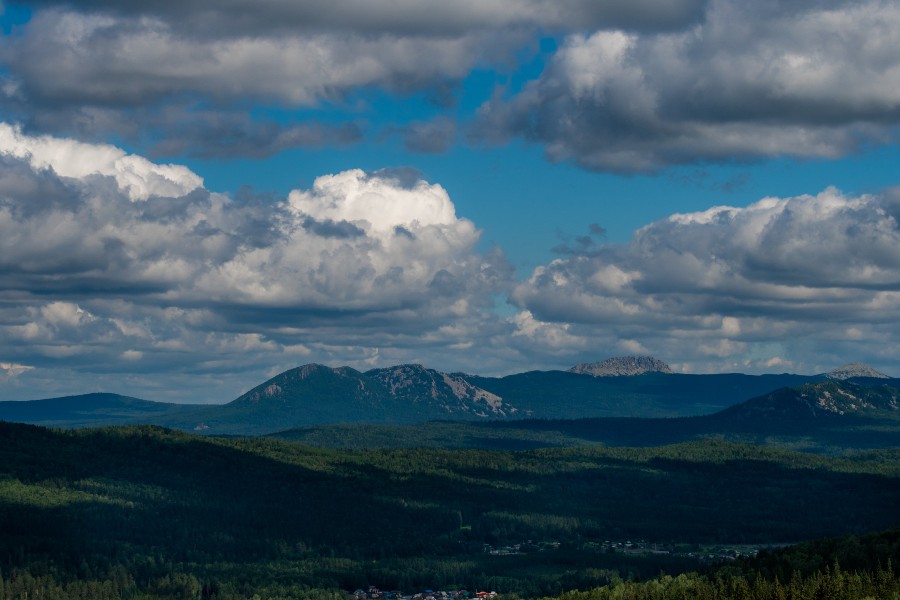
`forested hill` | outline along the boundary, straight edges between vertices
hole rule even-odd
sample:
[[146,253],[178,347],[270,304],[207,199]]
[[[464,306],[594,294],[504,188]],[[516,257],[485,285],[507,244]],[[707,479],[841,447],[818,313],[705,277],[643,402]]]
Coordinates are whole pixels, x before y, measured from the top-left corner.
[[363,373],[347,368],[307,365],[279,374],[223,405],[177,405],[149,402],[114,394],[98,394],[22,402],[0,402],[0,419],[48,426],[77,427],[122,424],[151,424],[214,435],[259,435],[297,427],[326,424],[371,423],[391,424],[420,423],[432,420],[468,420],[567,419],[612,417],[654,418],[705,415],[786,386],[796,386],[822,379],[789,374],[752,376],[739,374],[699,375],[651,373],[629,376],[601,377],[561,371],[537,371],[497,378],[444,373],[416,365],[405,365]]
[[[613,571],[642,578],[697,567],[676,548],[719,543],[769,544],[897,527],[900,501],[900,457],[894,449],[838,459],[710,441],[650,449],[585,447],[524,452],[425,450],[335,452],[267,439],[213,439],[151,427],[61,431],[0,422],[0,569],[7,579],[14,572],[61,582],[118,580],[118,590],[149,592],[161,597],[197,597],[205,586],[210,597],[250,597],[253,589],[268,589],[271,596],[302,596],[308,588],[349,589],[372,585],[388,589],[491,588],[533,596],[606,583]],[[604,550],[603,542],[643,540],[672,549],[670,554],[638,556]],[[531,541],[528,552],[494,555],[484,550],[510,548]]]
[[689,598],[693,600],[781,600],[820,599],[853,600],[894,599],[900,597],[900,572],[896,567],[900,562],[900,529],[874,534],[822,540],[790,547],[772,553],[764,551],[756,558],[714,568],[703,574],[687,573],[674,576],[664,574],[645,582],[615,580],[610,584],[587,591],[570,591],[552,600],[619,600],[623,599],[666,600]]
[[131,421],[146,422],[158,418],[170,418],[181,413],[191,412],[195,411],[195,406],[150,401],[111,393],[91,393],[86,394],[33,401],[0,401],[0,420],[15,422],[36,423],[48,426],[77,427],[115,425]]
[[471,423],[440,421],[423,426],[397,425],[336,425],[290,429],[271,436],[322,447],[343,448],[393,448],[406,447],[501,448],[515,450],[586,444],[602,444],[616,446],[656,446],[714,437],[742,443],[754,443],[829,453],[900,446],[900,389],[877,380],[860,382],[827,380],[791,388],[782,388],[711,415],[695,417],[656,419],[645,418],[541,419]]

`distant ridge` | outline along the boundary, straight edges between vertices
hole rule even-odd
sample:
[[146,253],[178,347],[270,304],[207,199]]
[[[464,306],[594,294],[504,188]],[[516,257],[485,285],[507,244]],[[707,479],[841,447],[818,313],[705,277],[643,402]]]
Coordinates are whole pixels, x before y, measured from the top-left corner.
[[40,400],[20,401],[0,401],[0,420],[38,424],[49,426],[79,427],[98,426],[128,422],[145,422],[164,415],[181,414],[194,409],[190,406],[150,401],[112,393],[88,393]]
[[868,386],[858,385],[849,381],[828,380],[790,388],[783,388],[724,410],[719,415],[734,417],[747,421],[755,419],[775,420],[784,419],[802,419],[850,415],[863,416],[888,413],[896,413],[900,408],[900,390],[890,385]]
[[[578,419],[608,417],[682,417],[707,415],[778,389],[826,380],[824,375],[674,374],[666,364],[651,357],[619,357],[570,370],[530,371],[497,378],[437,371],[416,363],[359,372],[352,368],[309,364],[285,371],[258,385],[230,403],[213,405],[167,404],[143,401],[109,394],[20,402],[0,402],[0,419],[58,427],[80,427],[125,424],[151,424],[216,435],[254,435],[323,424],[423,423],[436,420]],[[893,380],[859,378],[857,383],[871,386]]]
[[[333,368],[318,364],[308,364],[284,372],[262,383],[228,404],[210,408],[202,417],[207,433],[232,433],[253,435],[286,429],[297,426],[330,423],[399,423],[422,422],[438,419],[462,419],[510,418],[518,410],[498,395],[471,384],[460,375],[444,373],[413,364],[373,370],[363,373],[349,367]],[[188,422],[178,426],[184,428]]]
[[626,356],[609,358],[595,363],[583,363],[570,368],[569,372],[581,374],[587,374],[595,377],[608,376],[628,376],[654,372],[671,374],[672,370],[667,364],[651,356]]
[[850,363],[829,371],[826,375],[827,378],[837,380],[844,380],[854,378],[870,378],[889,379],[889,376],[876,370],[869,366],[861,363]]

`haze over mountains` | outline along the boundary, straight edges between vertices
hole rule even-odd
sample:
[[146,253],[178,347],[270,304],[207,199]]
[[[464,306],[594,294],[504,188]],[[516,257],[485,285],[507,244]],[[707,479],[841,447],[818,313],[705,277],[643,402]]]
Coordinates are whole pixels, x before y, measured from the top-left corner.
[[[75,427],[126,424],[152,424],[215,435],[260,435],[301,427],[337,424],[411,424],[432,421],[518,421],[524,419],[657,419],[713,415],[721,411],[724,419],[791,419],[827,413],[853,415],[891,414],[897,411],[896,400],[900,382],[862,365],[848,365],[822,375],[677,374],[654,357],[620,357],[574,367],[569,371],[534,371],[496,378],[443,372],[413,364],[360,372],[351,368],[310,364],[283,372],[224,405],[184,405],[159,403],[113,394],[95,394],[26,402],[0,402],[0,419],[52,426]],[[699,429],[712,433],[722,424],[702,421]]]

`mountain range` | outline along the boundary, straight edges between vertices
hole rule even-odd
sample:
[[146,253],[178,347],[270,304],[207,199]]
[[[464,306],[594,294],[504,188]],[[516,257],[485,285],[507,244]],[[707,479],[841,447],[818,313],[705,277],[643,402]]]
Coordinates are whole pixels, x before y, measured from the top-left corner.
[[[779,415],[782,420],[833,409],[832,414],[894,414],[900,382],[861,365],[849,365],[826,374],[809,376],[787,374],[773,375],[718,374],[698,375],[672,373],[668,365],[651,357],[621,357],[574,367],[569,371],[533,371],[501,377],[485,377],[456,373],[446,373],[412,364],[361,372],[351,368],[310,364],[283,372],[224,405],[193,405],[160,403],[112,394],[96,394],[23,402],[0,402],[0,420],[64,427],[77,427],[124,424],[152,424],[215,435],[260,435],[302,427],[342,424],[410,424],[431,421],[494,421],[599,419],[697,417],[721,413],[725,419],[757,421]],[[889,396],[895,404],[884,403]]]
[[653,447],[697,440],[715,439],[831,454],[851,450],[868,450],[900,446],[900,380],[878,383],[869,378],[852,381],[823,380],[794,387],[784,387],[708,415],[674,418],[609,417],[570,419],[524,419],[458,422],[454,421],[429,422],[428,426],[396,424],[353,424],[301,427],[275,433],[271,437],[328,448],[400,448],[423,447],[525,450],[536,448],[598,444],[606,446]]

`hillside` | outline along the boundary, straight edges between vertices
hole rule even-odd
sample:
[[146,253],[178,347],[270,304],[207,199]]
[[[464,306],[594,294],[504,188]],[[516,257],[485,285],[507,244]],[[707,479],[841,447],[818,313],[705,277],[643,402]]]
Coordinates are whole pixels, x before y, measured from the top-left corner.
[[420,423],[432,420],[513,420],[521,418],[664,417],[708,414],[786,385],[797,385],[817,379],[793,375],[692,375],[651,373],[628,377],[592,377],[559,371],[531,372],[500,378],[488,378],[459,374],[447,374],[417,365],[404,365],[362,373],[346,367],[335,369],[319,365],[307,365],[278,375],[224,406],[205,408],[187,419],[175,420],[160,419],[154,423],[190,430],[202,421],[208,433],[250,434],[266,433],[302,426],[347,423]]
[[773,390],[821,380],[822,376],[718,374],[698,375],[686,374],[645,373],[640,375],[608,377],[590,377],[577,373],[557,371],[532,371],[500,378],[466,377],[469,382],[500,397],[519,410],[516,415],[524,418],[567,419],[606,417],[678,417],[710,414]]
[[[641,577],[696,568],[697,561],[673,549],[698,544],[765,544],[882,529],[896,525],[900,490],[897,451],[844,458],[828,458],[709,440],[654,449],[586,447],[525,452],[421,450],[335,452],[265,439],[213,439],[150,427],[63,431],[0,422],[0,573],[29,572],[63,581],[112,580],[123,589],[144,590],[165,598],[196,598],[204,585],[226,598],[250,598],[254,592],[274,597],[304,597],[309,588],[352,589],[374,585],[391,590],[457,585],[469,589],[495,589],[536,597],[557,590],[605,584],[613,572]],[[632,555],[604,549],[603,541],[645,540],[672,549],[669,553]],[[492,554],[484,550],[520,546],[532,540],[524,553]]]
[[804,543],[771,551],[763,548],[756,557],[739,557],[731,563],[715,565],[698,573],[686,573],[675,576],[663,573],[649,581],[615,581],[605,586],[585,591],[570,591],[559,596],[559,600],[619,600],[624,599],[663,600],[681,599],[702,600],[749,600],[814,599],[856,600],[893,599],[900,597],[900,571],[896,567],[900,558],[900,530],[891,530],[859,536],[847,536]]
[[275,431],[295,426],[331,423],[419,423],[435,419],[470,419],[505,418],[516,413],[516,409],[493,394],[470,384],[460,376],[446,374],[417,365],[404,365],[362,373],[348,367],[332,368],[321,365],[309,364],[277,375],[223,406],[202,408],[176,419],[160,418],[153,423],[188,430],[201,426],[203,432],[212,434],[253,435]]
[[602,444],[612,446],[654,446],[712,438],[829,453],[900,446],[900,413],[897,402],[900,391],[900,380],[888,380],[893,384],[864,385],[848,381],[827,381],[780,389],[710,415],[676,418],[629,418],[537,419],[476,423],[433,422],[426,427],[395,425],[350,425],[297,428],[277,433],[273,437],[324,447],[345,448],[443,447],[448,448],[499,448],[515,450],[587,444]]
[[882,384],[878,385],[863,385],[849,381],[830,380],[800,386],[793,388],[783,388],[768,394],[725,410],[723,416],[739,420],[779,420],[804,421],[812,419],[824,419],[842,416],[851,416],[862,417],[883,415],[888,417],[900,415],[900,392],[894,380],[888,380],[895,385]]
[[38,424],[46,426],[82,427],[112,425],[135,421],[149,421],[162,417],[169,418],[179,414],[193,412],[194,406],[149,401],[110,393],[93,393],[80,395],[30,401],[0,401],[0,420]]
[[[150,424],[219,435],[254,435],[327,424],[403,424],[442,420],[465,421],[514,421],[522,419],[641,418],[691,417],[711,414],[782,388],[827,381],[824,376],[719,374],[696,375],[649,372],[637,375],[596,377],[561,371],[535,371],[496,378],[442,372],[419,365],[406,365],[360,372],[348,367],[334,368],[312,364],[282,372],[225,405],[182,405],[157,403],[111,394],[97,394],[28,402],[0,402],[0,420],[66,427],[124,424]],[[846,381],[864,386],[872,383],[895,385],[896,379],[856,379]]]

